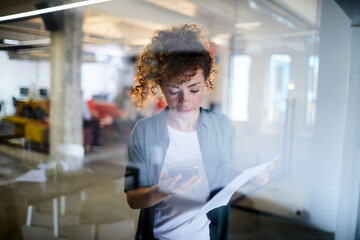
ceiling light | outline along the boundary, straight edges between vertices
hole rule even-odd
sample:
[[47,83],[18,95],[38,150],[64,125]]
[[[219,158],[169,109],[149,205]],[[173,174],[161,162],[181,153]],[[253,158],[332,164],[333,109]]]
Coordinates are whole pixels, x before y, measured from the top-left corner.
[[5,48],[9,47],[10,48],[15,46],[13,45],[20,46],[27,46],[44,45],[49,45],[51,42],[52,41],[48,38],[43,38],[45,39],[40,39],[32,40],[22,41],[10,39],[3,39],[3,43],[5,44],[0,44],[0,47]]
[[18,45],[20,42],[18,40],[8,39],[3,39],[3,43],[5,44],[14,45]]
[[288,89],[290,90],[294,90],[295,88],[295,84],[293,82],[289,82],[291,83],[288,83]]
[[249,1],[249,5],[252,9],[256,9],[254,10],[258,9],[258,7],[257,3],[251,0]]
[[195,17],[196,16],[197,8],[196,4],[187,1],[181,0],[146,0],[146,1],[166,9],[172,11],[191,17]]
[[42,9],[36,10],[20,13],[4,16],[0,17],[0,22],[10,20],[34,16],[47,13],[53,12],[70,9],[99,3],[111,1],[112,0],[87,0],[85,1],[79,2],[61,5],[59,6],[50,7]]
[[242,23],[236,23],[235,26],[237,28],[245,28],[256,27],[260,27],[261,25],[261,23],[259,22],[246,22]]
[[216,36],[212,37],[211,38],[211,42],[212,42],[218,45],[225,46],[229,43],[229,39],[230,39],[232,35],[229,33],[225,33],[221,34],[217,34]]

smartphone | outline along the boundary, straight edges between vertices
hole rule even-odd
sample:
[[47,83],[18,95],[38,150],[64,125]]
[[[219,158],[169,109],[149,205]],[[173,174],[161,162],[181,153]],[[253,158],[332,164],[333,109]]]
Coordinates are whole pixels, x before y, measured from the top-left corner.
[[199,175],[199,171],[197,166],[186,166],[184,167],[177,167],[168,169],[168,172],[170,177],[174,177],[178,175],[179,174],[181,174],[182,178],[177,182],[183,182],[187,180],[194,175]]

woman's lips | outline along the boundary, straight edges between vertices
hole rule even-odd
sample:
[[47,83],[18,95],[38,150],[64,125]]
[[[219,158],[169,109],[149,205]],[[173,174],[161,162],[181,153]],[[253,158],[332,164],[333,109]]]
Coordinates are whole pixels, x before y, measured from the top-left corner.
[[178,111],[182,113],[186,113],[191,112],[191,109],[179,109]]

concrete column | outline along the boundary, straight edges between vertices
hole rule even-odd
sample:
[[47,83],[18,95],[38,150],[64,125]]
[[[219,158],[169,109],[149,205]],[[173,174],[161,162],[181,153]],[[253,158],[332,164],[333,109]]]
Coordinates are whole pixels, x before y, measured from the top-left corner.
[[[82,118],[81,75],[82,39],[83,35],[82,31],[83,13],[83,9],[72,9],[64,11],[60,29],[51,32],[51,70],[51,94],[50,117],[50,155],[51,159],[58,161],[61,156],[58,151],[59,144],[68,143],[83,145]],[[73,159],[65,159],[70,170],[78,168],[82,163],[77,162]]]

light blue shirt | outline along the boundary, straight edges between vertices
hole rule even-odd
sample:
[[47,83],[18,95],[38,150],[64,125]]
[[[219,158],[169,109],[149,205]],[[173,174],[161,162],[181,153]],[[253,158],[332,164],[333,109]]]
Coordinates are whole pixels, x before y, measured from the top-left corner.
[[[125,193],[139,187],[148,187],[158,184],[165,157],[170,142],[168,132],[166,119],[168,108],[165,108],[163,111],[149,118],[139,120],[135,126],[128,140],[128,162],[125,175]],[[223,115],[219,114],[200,108],[200,122],[197,132],[200,148],[209,185],[211,197],[231,180],[236,172],[236,148],[235,129],[230,120]],[[207,214],[207,216],[211,222],[209,226],[211,240],[224,240],[228,239],[229,222],[230,211],[229,213],[229,205],[214,209]],[[153,239],[154,220],[155,206],[140,210],[138,227],[136,235],[136,239]]]
[[[162,169],[166,153],[170,142],[167,127],[166,118],[168,107],[161,112],[149,118],[143,119],[138,121],[129,137],[128,144],[128,161],[125,185],[125,192],[138,187],[149,187],[155,185],[159,182],[160,173]],[[210,191],[223,187],[232,179],[236,164],[235,143],[236,145],[235,133],[235,129],[230,120],[222,114],[218,114],[211,111],[200,108],[200,122],[197,133],[206,173],[209,183]]]

